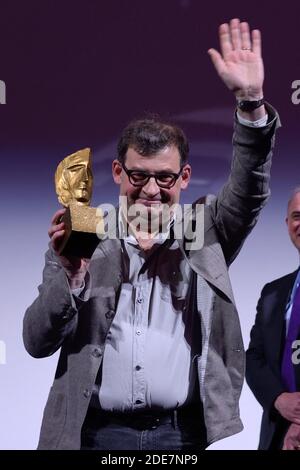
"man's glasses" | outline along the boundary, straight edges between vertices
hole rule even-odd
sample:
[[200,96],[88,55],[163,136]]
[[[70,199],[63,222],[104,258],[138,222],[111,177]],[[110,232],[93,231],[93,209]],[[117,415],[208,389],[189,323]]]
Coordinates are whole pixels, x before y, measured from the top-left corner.
[[182,167],[178,173],[165,172],[157,173],[150,173],[143,171],[135,170],[131,170],[126,167],[124,163],[121,164],[128,177],[131,184],[137,187],[141,187],[147,184],[151,177],[155,178],[156,183],[159,187],[169,189],[173,187],[178,179],[182,173]]

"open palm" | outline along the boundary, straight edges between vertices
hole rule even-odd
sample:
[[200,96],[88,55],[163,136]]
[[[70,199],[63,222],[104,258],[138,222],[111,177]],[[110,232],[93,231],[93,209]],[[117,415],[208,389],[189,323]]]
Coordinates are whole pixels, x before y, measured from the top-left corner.
[[232,19],[230,25],[222,24],[219,29],[220,47],[221,53],[214,49],[208,51],[210,55],[217,72],[228,88],[234,92],[237,98],[244,99],[258,99],[262,97],[262,90],[264,78],[264,72],[263,61],[261,55],[261,38],[259,30],[253,30],[251,36],[248,23],[242,23],[237,19]]

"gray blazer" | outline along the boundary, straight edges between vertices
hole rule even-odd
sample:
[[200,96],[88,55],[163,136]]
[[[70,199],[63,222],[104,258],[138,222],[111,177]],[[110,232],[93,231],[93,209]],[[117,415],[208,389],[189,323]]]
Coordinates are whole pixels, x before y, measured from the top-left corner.
[[[187,261],[197,275],[197,305],[202,327],[202,352],[198,359],[198,373],[208,444],[241,431],[243,427],[239,415],[239,401],[244,375],[244,350],[240,326],[228,273],[228,267],[237,255],[245,239],[255,224],[260,210],[264,205],[270,193],[269,186],[271,159],[275,131],[279,124],[277,113],[268,104],[269,124],[263,128],[248,128],[235,121],[233,140],[233,159],[231,171],[228,181],[217,197],[204,198],[196,202],[205,202],[204,217],[204,246],[198,250],[188,250],[185,239],[178,241]],[[50,248],[46,254],[46,262],[43,274],[43,282],[39,287],[39,295],[25,313],[23,333],[25,347],[31,356],[39,358],[49,356],[61,348],[56,374],[44,412],[38,449],[80,449],[81,430],[88,408],[94,383],[101,364],[106,336],[114,317],[122,279],[120,241],[105,237],[100,242],[91,260],[89,271],[89,287],[82,300],[74,298],[71,294],[66,276],[58,259]]]

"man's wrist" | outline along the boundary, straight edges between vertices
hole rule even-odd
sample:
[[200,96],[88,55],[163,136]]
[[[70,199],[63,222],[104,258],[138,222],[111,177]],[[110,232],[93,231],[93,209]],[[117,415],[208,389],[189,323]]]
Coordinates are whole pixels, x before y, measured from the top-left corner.
[[236,99],[237,103],[238,114],[245,119],[249,121],[256,121],[262,118],[266,115],[266,110],[264,104],[264,94],[262,88],[254,89],[250,88],[238,90],[235,94]]
[[86,274],[87,270],[80,270],[75,272],[65,269],[65,272],[67,276],[69,284],[71,289],[76,289],[82,287],[83,283],[84,285],[84,281]]
[[69,277],[69,281],[70,289],[72,290],[77,289],[81,289],[84,285],[84,279],[70,279]]
[[264,96],[263,88],[255,89],[247,88],[249,89],[239,90],[235,93],[236,98],[237,102],[238,100],[251,101],[257,101],[263,98]]
[[82,292],[85,288],[85,281],[83,281],[81,285],[78,287],[73,287],[72,289],[70,285],[70,289],[71,289],[73,295],[76,297],[79,297]]
[[263,104],[251,111],[244,111],[237,107],[237,111],[238,115],[242,117],[244,119],[250,121],[257,121],[261,119],[265,116],[266,116],[267,112],[265,107],[264,104]]
[[264,105],[264,98],[260,98],[259,100],[245,100],[237,99],[237,108],[244,112],[250,113],[254,111],[260,107]]
[[242,117],[240,113],[237,113],[236,116],[239,123],[247,127],[257,128],[264,127],[267,125],[268,121],[268,114],[266,113],[263,117],[259,119],[254,121],[252,120],[248,120]]

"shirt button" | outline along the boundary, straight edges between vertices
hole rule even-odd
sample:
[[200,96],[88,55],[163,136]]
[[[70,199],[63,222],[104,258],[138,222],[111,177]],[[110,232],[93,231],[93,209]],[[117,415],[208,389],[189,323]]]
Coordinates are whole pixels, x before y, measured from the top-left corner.
[[135,368],[138,372],[141,368],[140,364],[139,366],[138,364]]
[[96,348],[92,351],[92,356],[96,358],[100,357],[102,355],[102,351],[100,349]]
[[140,335],[141,333],[140,329],[139,331],[138,329],[136,332],[137,335]]
[[88,398],[90,395],[90,391],[87,389],[85,389],[83,393],[86,398]]
[[137,301],[140,305],[143,301],[143,299],[142,298],[138,298]]
[[77,312],[71,307],[65,306],[63,309],[64,316],[63,314],[62,318],[63,320],[67,320],[71,319],[71,317]]
[[110,319],[114,316],[115,312],[113,310],[109,310],[109,311],[105,313],[105,317],[109,320]]
[[143,402],[142,401],[138,399],[138,400],[135,401],[135,404],[142,404]]

